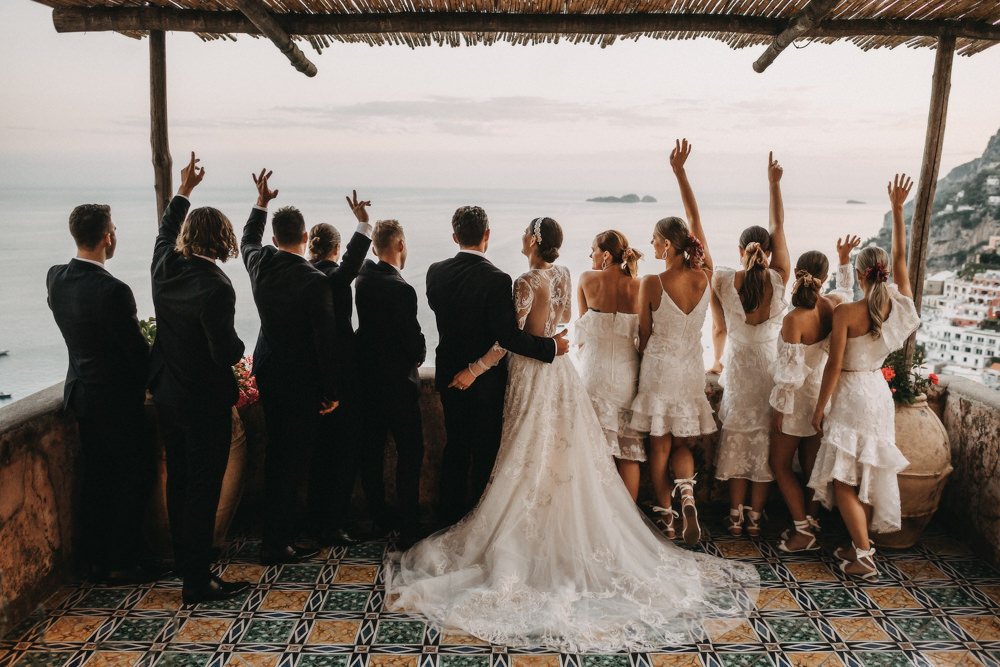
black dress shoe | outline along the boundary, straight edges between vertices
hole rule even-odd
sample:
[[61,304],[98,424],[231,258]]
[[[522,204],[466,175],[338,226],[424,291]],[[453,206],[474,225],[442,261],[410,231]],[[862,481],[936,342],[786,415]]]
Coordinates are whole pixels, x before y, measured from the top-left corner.
[[185,604],[192,604],[229,599],[243,592],[249,588],[249,583],[240,581],[227,583],[214,575],[207,583],[201,586],[192,586],[184,585],[182,592],[182,599]]
[[261,548],[260,557],[261,564],[265,565],[294,564],[302,562],[314,557],[319,553],[319,549],[308,549],[289,545],[279,549]]
[[324,533],[322,540],[322,544],[332,546],[348,546],[359,543],[361,541],[344,528],[338,528]]

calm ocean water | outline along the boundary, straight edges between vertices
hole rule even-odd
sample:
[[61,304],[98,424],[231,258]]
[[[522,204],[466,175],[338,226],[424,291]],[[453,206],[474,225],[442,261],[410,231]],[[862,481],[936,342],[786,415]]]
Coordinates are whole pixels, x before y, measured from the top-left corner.
[[[119,238],[117,253],[106,268],[133,288],[140,318],[153,315],[148,271],[157,224],[152,187],[101,190],[0,188],[0,214],[5,243],[0,247],[0,349],[10,353],[0,359],[0,392],[12,393],[12,399],[0,401],[1,406],[57,383],[65,377],[67,359],[64,344],[46,303],[45,276],[50,265],[66,262],[76,252],[67,228],[68,214],[77,203],[110,203]],[[403,274],[420,295],[419,318],[428,341],[429,364],[438,338],[433,316],[425,301],[425,273],[429,264],[452,255],[457,249],[451,238],[450,217],[459,205],[476,204],[486,208],[492,228],[488,257],[513,277],[527,269],[526,259],[520,254],[522,233],[532,218],[543,214],[555,218],[563,226],[565,238],[559,262],[568,266],[575,278],[590,267],[589,248],[595,234],[611,227],[622,231],[635,247],[646,254],[655,220],[667,215],[684,215],[678,196],[673,191],[651,192],[660,202],[653,204],[602,204],[585,202],[588,196],[623,193],[525,190],[481,190],[374,188],[359,191],[359,196],[372,200],[371,219],[397,218],[406,229],[409,255]],[[850,232],[868,238],[881,226],[885,203],[849,205],[842,200],[791,198],[786,199],[786,226],[792,257],[812,248],[826,252],[834,265],[836,237]],[[733,266],[737,263],[736,239],[744,226],[767,223],[767,196],[764,190],[758,196],[736,197],[698,193],[701,212],[715,264]],[[343,198],[351,188],[287,188],[282,184],[279,197],[270,208],[292,204],[302,209],[308,225],[323,221],[335,225],[347,239],[354,228],[353,217]],[[207,181],[194,192],[193,205],[213,205],[226,212],[239,233],[256,196],[252,188],[213,188]],[[237,292],[236,329],[251,353],[259,326],[249,281],[239,258],[223,265]],[[663,265],[650,256],[640,263],[640,273],[660,272]],[[710,352],[709,325],[707,321],[704,342],[706,360]]]

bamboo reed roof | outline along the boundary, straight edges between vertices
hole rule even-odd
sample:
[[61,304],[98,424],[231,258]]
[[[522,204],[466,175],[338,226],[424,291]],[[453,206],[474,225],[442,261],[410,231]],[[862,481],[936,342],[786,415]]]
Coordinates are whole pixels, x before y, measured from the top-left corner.
[[[621,39],[684,39],[707,38],[721,41],[735,49],[769,44],[810,1],[806,0],[262,0],[262,4],[284,25],[292,39],[307,42],[319,51],[336,41],[376,46],[397,44],[411,47],[439,45],[457,46],[506,42],[524,45],[555,42],[596,44],[605,47]],[[943,25],[975,25],[990,31],[1000,30],[1000,0],[842,0],[823,19],[818,27],[805,33],[798,41],[829,43],[846,39],[865,51],[876,48],[935,47]],[[123,9],[132,8],[159,8],[175,14],[217,12],[238,13],[237,0],[34,0],[53,8]],[[609,18],[604,32],[600,22],[588,22],[586,31],[562,30],[542,33],[536,28],[520,31],[512,23],[490,19],[513,15]],[[370,21],[362,33],[343,29],[321,34],[304,34],[293,27],[320,16],[389,18],[384,31]],[[998,43],[992,33],[980,39],[958,30],[955,51],[961,55],[972,55]],[[689,16],[712,19],[691,22],[686,29],[666,30],[659,25],[643,26],[644,16],[654,19],[662,15]],[[471,14],[479,23],[459,22],[463,29],[440,29],[442,24],[431,19],[437,13],[461,19]],[[203,40],[235,39],[235,32],[202,32],[192,28]],[[936,34],[915,35],[912,26],[935,24]],[[132,37],[144,36],[143,30],[118,30]],[[295,25],[289,17],[304,19]],[[540,20],[538,26],[556,25]],[[574,26],[572,20],[559,25]],[[697,30],[698,25],[712,26]]]

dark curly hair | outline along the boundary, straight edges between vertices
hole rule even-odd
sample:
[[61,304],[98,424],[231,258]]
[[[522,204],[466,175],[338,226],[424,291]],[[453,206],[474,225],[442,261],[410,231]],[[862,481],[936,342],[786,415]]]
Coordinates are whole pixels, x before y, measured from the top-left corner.
[[237,257],[239,246],[232,225],[227,217],[220,211],[212,207],[201,207],[191,211],[181,227],[174,250],[189,258],[193,255],[200,255],[224,261]]

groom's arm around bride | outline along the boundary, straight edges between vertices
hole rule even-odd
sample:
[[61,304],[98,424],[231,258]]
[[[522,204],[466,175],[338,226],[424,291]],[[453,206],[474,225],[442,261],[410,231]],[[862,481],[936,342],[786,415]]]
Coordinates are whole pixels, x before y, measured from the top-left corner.
[[496,341],[510,351],[546,362],[568,350],[566,338],[543,338],[524,333],[518,326],[512,298],[512,279],[486,258],[489,236],[488,218],[481,207],[461,207],[452,216],[453,238],[460,248],[455,257],[431,265],[427,275],[427,295],[429,304],[435,314],[439,335],[436,357],[436,388],[440,393],[444,411],[447,442],[443,456],[439,514],[442,520],[452,523],[464,515],[485,489],[500,444],[504,393],[506,385],[506,366],[503,362],[481,376],[466,389],[448,388],[454,376],[488,351]]

